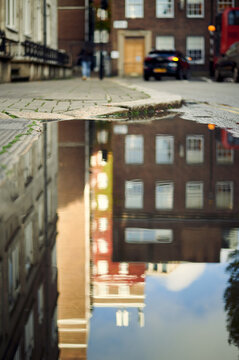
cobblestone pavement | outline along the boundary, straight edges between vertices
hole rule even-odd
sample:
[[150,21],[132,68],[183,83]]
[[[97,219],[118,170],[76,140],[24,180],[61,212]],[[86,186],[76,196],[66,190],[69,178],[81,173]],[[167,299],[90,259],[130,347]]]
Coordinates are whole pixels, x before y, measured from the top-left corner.
[[44,119],[48,120],[53,119],[59,120],[72,119],[84,119],[91,118],[97,115],[107,114],[122,110],[123,107],[130,107],[134,105],[136,107],[153,104],[165,104],[182,101],[180,97],[168,94],[146,91],[142,87],[138,88],[124,83],[116,78],[106,78],[102,80],[95,78],[84,81],[79,78],[74,79],[16,83],[4,84],[0,84],[0,119],[11,117],[15,117],[31,119]]
[[68,119],[79,117],[81,118],[88,117],[89,113],[93,114],[111,110],[112,104],[116,102],[122,104],[127,101],[135,101],[148,98],[148,96],[142,92],[129,87],[122,86],[110,79],[105,79],[101,81],[98,79],[92,79],[85,81],[78,78],[67,80],[58,80],[23,83],[0,84],[0,118],[5,118],[11,116],[40,119],[46,118],[50,119],[57,118]]

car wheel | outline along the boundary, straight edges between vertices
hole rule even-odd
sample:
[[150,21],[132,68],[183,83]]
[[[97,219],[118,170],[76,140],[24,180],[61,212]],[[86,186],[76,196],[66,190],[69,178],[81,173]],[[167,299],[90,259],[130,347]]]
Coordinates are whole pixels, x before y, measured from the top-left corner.
[[183,72],[181,68],[179,69],[178,70],[176,75],[176,79],[178,80],[182,80],[183,78]]
[[145,81],[149,81],[149,75],[144,74],[143,78],[144,78]]
[[234,82],[239,82],[239,72],[237,67],[234,67],[233,72],[233,78]]
[[155,80],[160,81],[161,80],[161,76],[159,75],[155,75]]
[[187,80],[190,79],[190,71],[188,70],[187,69],[183,75],[183,79]]
[[223,77],[222,77],[220,72],[218,68],[216,68],[215,71],[215,78],[216,82],[222,82],[223,81]]

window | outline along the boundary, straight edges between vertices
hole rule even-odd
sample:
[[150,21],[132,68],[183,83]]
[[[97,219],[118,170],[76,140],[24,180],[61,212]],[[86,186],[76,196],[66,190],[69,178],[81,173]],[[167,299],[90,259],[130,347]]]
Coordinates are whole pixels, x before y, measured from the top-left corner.
[[192,58],[191,63],[194,64],[204,64],[205,60],[205,41],[203,36],[188,36],[186,41],[187,55],[188,56]]
[[223,181],[221,182],[217,182],[216,185],[216,207],[222,209],[232,209],[233,207],[233,183],[230,181]]
[[24,0],[24,31],[25,35],[30,35],[31,33],[31,1],[29,0]]
[[157,183],[156,184],[156,192],[155,197],[156,205],[156,209],[172,209],[173,207],[173,199],[174,187],[172,182],[159,182]]
[[203,183],[199,182],[188,182],[186,185],[186,208],[195,209],[199,209],[203,208]]
[[223,12],[226,8],[230,7],[234,7],[235,5],[235,4],[234,0],[217,0],[217,11],[219,12]]
[[142,164],[144,160],[143,148],[144,146],[143,140],[143,136],[141,135],[127,135],[125,138],[125,160],[126,164]]
[[139,209],[143,208],[143,182],[138,180],[133,180],[131,181],[126,181],[125,184],[125,208],[132,208]]
[[34,318],[33,311],[31,311],[28,318],[27,322],[25,326],[25,355],[24,359],[29,360],[32,358],[32,354],[34,346]]
[[56,279],[57,275],[57,262],[56,247],[56,243],[55,243],[52,249],[51,254],[51,258],[52,274],[52,281],[53,283]]
[[126,228],[125,231],[125,241],[129,243],[171,243],[173,240],[173,233],[171,229],[155,229],[135,228]]
[[124,284],[120,284],[118,288],[118,292],[119,296],[125,297],[123,296],[129,296],[130,294],[130,289],[129,285]]
[[27,224],[24,231],[25,250],[25,270],[27,274],[33,264],[33,229],[32,222],[31,222]]
[[127,263],[119,263],[119,274],[124,275],[128,274],[129,272],[129,264]]
[[107,195],[102,194],[97,196],[98,210],[102,211],[106,211],[108,209],[109,205],[109,200]]
[[99,221],[99,231],[101,232],[105,232],[108,228],[108,219],[104,217],[100,217],[98,221]]
[[187,136],[186,139],[186,159],[187,163],[192,164],[196,164],[203,163],[204,151],[204,139],[202,135],[193,135],[191,136]]
[[19,265],[19,254],[20,256],[19,248],[19,244],[17,243],[11,250],[9,254],[8,261],[8,297],[9,305],[12,306],[14,305],[15,301],[16,300],[19,293],[20,287]]
[[108,244],[106,240],[104,239],[98,239],[98,245],[99,253],[104,254],[108,252]]
[[47,4],[46,13],[46,19],[47,35],[47,46],[51,47],[51,39],[52,35],[51,26],[53,22],[52,15],[51,5],[49,4]]
[[187,17],[203,17],[204,15],[204,0],[187,0]]
[[6,0],[6,25],[10,27],[15,28],[16,24],[16,0]]
[[42,0],[37,0],[36,15],[35,28],[36,40],[37,42],[41,42],[42,40],[42,36],[43,32],[42,27],[42,19],[43,21],[42,12]]
[[38,301],[38,320],[39,324],[42,324],[43,323],[44,315],[44,299],[43,284],[41,284],[41,285],[38,289],[38,295],[37,293]]
[[175,48],[175,41],[174,36],[156,36],[156,42],[155,46],[157,50],[174,50]]
[[156,17],[161,18],[170,18],[174,17],[174,0],[157,0],[156,3]]
[[103,275],[108,274],[108,262],[105,260],[99,260],[97,264],[98,272],[99,275]]
[[216,145],[216,159],[218,164],[231,164],[233,163],[234,153],[233,149],[227,149],[223,147],[223,145],[219,142],[217,142]]
[[143,14],[144,10],[143,8],[144,4],[143,5],[143,0],[126,0],[125,3],[125,14],[126,18],[143,18]]
[[174,160],[174,138],[173,136],[169,136],[159,135],[157,136],[156,137],[156,163],[159,164],[172,164]]
[[103,173],[99,173],[97,176],[97,184],[99,189],[106,189],[108,186],[108,177],[107,173],[102,172]]
[[96,294],[97,295],[98,293],[98,296],[107,296],[109,293],[109,286],[106,284],[102,283],[98,283],[97,286],[97,290],[98,290]]

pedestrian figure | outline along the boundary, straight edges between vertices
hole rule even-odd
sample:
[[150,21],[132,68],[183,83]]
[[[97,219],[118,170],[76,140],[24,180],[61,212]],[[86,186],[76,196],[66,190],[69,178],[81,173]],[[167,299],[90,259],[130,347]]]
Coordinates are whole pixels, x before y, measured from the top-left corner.
[[83,48],[80,53],[79,55],[78,62],[79,63],[81,64],[82,74],[82,79],[85,80],[88,78],[90,78],[91,72],[91,67],[93,63],[93,54],[91,50],[92,49]]

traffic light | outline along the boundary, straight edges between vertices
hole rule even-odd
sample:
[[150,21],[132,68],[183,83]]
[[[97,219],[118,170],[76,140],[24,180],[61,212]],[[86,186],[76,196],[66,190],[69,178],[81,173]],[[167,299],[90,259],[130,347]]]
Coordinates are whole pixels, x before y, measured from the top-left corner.
[[100,5],[101,9],[102,9],[106,10],[108,7],[108,0],[101,0],[101,7]]

